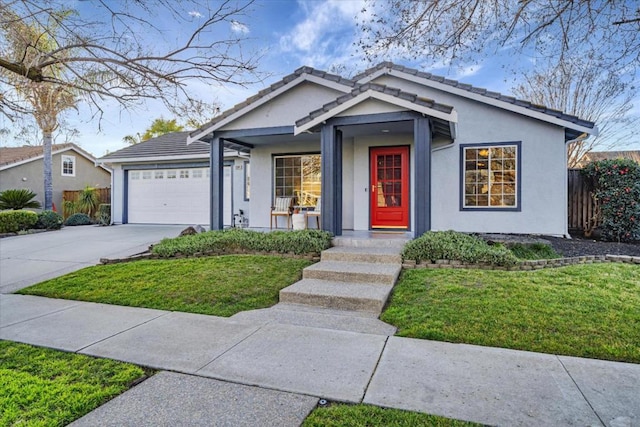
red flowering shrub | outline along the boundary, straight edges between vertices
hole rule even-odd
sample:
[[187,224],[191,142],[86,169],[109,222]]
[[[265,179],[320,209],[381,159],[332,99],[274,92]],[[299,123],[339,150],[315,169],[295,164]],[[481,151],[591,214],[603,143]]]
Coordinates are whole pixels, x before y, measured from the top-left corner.
[[629,159],[617,159],[615,160],[603,160],[590,163],[582,171],[583,175],[589,178],[594,196],[600,204],[602,219],[602,234],[603,240],[618,241],[640,241],[640,164]]

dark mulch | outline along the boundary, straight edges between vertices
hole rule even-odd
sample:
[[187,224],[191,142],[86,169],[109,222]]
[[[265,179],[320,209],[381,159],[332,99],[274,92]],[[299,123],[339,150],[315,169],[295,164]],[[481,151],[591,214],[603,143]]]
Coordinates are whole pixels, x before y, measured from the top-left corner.
[[571,257],[589,255],[619,255],[640,256],[640,243],[626,243],[606,242],[589,239],[579,236],[574,236],[570,239],[545,236],[543,238],[551,243],[552,247],[559,253],[565,257]]

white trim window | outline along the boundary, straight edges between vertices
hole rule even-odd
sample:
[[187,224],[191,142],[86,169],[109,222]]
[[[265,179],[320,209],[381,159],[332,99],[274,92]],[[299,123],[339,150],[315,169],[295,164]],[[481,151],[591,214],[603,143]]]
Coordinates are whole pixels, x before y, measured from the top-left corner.
[[61,155],[61,176],[75,177],[76,173],[76,160],[75,156],[65,155]]

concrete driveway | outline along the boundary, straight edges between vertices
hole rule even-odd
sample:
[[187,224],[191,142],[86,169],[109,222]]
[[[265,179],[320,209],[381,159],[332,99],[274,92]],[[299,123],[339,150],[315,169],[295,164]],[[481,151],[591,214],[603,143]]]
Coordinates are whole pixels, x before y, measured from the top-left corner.
[[61,230],[34,234],[10,237],[0,239],[0,293],[10,293],[45,280],[56,277],[89,266],[97,264],[101,258],[112,258],[123,257],[143,252],[152,244],[166,237],[176,237],[186,225],[132,225],[127,224],[107,227],[91,226],[65,227]]

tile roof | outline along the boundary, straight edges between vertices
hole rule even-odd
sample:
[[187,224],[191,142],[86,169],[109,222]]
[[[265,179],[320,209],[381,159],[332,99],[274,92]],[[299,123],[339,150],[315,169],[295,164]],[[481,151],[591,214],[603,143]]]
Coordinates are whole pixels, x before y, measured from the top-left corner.
[[357,97],[361,94],[371,90],[398,98],[413,104],[429,108],[449,114],[453,111],[453,107],[446,105],[437,103],[433,100],[421,97],[415,94],[402,91],[398,89],[379,84],[371,83],[357,84],[354,89],[349,93],[341,96],[335,100],[326,104],[295,123],[297,128],[323,115],[331,110],[348,101]]
[[[0,166],[4,166],[16,163],[43,155],[43,148],[42,144],[37,146],[7,147],[0,147]],[[79,147],[72,143],[67,143],[63,144],[52,144],[52,152],[63,150],[69,148],[73,148],[79,151],[93,159],[91,155]]]
[[184,131],[182,132],[176,132],[162,135],[137,144],[132,145],[112,153],[110,153],[100,158],[103,161],[129,158],[162,157],[186,156],[191,155],[197,156],[205,154],[208,155],[210,151],[209,144],[197,141],[189,145],[185,144],[190,131]]
[[221,121],[235,113],[293,81],[304,74],[312,75],[336,83],[355,88],[356,84],[354,80],[344,78],[338,75],[332,74],[306,66],[299,68],[279,81],[262,90],[253,96],[225,111],[208,123],[196,130],[189,132],[190,136],[193,136]]
[[353,77],[356,82],[370,76],[380,70],[387,68],[425,79],[467,91],[476,94],[505,102],[534,111],[546,114],[577,125],[592,128],[596,127],[594,123],[577,117],[572,115],[566,114],[561,111],[534,104],[528,101],[521,100],[495,92],[490,91],[443,77],[424,72],[418,70],[388,62],[383,62],[375,66],[366,70],[362,73]]

